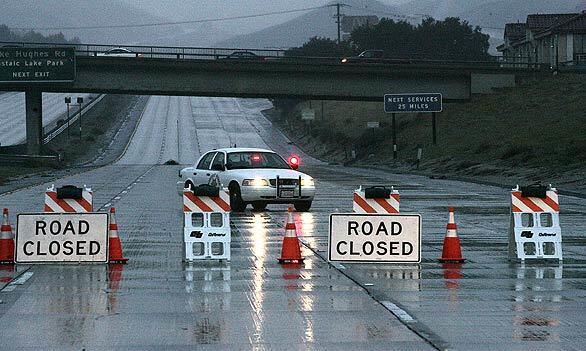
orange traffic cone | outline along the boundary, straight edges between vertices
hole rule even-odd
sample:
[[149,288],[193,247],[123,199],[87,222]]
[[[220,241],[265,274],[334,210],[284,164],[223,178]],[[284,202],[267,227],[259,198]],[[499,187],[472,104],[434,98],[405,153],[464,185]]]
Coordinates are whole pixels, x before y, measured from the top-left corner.
[[443,247],[442,256],[439,260],[441,262],[463,262],[466,260],[462,257],[461,250],[460,240],[457,234],[457,226],[455,222],[454,215],[454,208],[450,206],[449,211],[449,219],[448,223],[446,227],[446,235],[444,239]]
[[292,213],[293,209],[289,206],[288,213],[288,218],[285,229],[285,235],[283,239],[282,245],[282,249],[281,258],[278,259],[279,263],[291,263],[295,262],[300,263],[304,261],[301,255],[299,243],[296,232],[296,228]]
[[112,207],[110,210],[109,238],[109,263],[125,263],[129,260],[123,257],[121,241],[118,235],[118,227],[116,223],[115,214],[116,210]]
[[12,234],[12,228],[9,222],[8,213],[8,209],[4,207],[3,212],[3,219],[2,224],[0,230],[0,264],[14,264],[14,240]]

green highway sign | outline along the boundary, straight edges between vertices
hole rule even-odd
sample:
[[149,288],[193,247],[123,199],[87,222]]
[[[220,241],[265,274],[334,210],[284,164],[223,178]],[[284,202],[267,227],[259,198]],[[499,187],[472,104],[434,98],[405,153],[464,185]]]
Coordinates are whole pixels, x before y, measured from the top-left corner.
[[75,50],[73,47],[57,47],[37,48],[15,47],[0,48],[0,83],[32,83],[71,82],[75,80],[76,73]]

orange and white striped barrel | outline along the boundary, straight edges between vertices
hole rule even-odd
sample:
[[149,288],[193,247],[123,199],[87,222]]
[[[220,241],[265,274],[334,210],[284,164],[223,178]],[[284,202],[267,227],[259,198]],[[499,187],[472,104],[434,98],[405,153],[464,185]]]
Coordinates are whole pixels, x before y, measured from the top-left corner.
[[89,188],[84,188],[82,191],[82,197],[78,199],[68,198],[58,198],[55,186],[53,185],[52,187],[47,189],[45,195],[44,212],[51,213],[49,212],[62,213],[80,213],[93,212],[93,191]]
[[184,212],[196,212],[200,213],[207,212],[231,212],[229,192],[221,189],[218,197],[200,196],[195,196],[191,190],[186,188],[183,193],[183,208]]
[[539,213],[543,212],[550,213],[559,213],[559,204],[558,195],[556,190],[546,190],[546,198],[528,197],[523,197],[521,191],[513,190],[511,193],[511,208],[513,213]]
[[353,200],[353,212],[358,213],[392,214],[399,213],[400,205],[400,196],[398,191],[391,189],[391,192],[388,198],[371,198],[367,199],[365,196],[365,191],[361,188],[354,191]]

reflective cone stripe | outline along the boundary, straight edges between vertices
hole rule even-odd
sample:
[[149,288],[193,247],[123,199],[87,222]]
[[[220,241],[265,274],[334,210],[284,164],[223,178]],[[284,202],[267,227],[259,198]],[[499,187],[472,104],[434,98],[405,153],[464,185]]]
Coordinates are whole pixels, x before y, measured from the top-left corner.
[[120,239],[118,235],[118,228],[115,217],[116,208],[111,208],[110,211],[109,237],[109,263],[124,263],[128,261],[128,259],[123,257],[122,249],[122,245]]
[[229,193],[222,190],[219,197],[195,196],[192,191],[183,191],[183,206],[184,212],[230,212],[230,200]]
[[93,199],[93,194],[91,191],[83,190],[81,199],[57,199],[57,192],[52,190],[46,190],[45,197],[44,212],[54,212],[58,213],[62,212],[73,213],[93,212],[93,207],[92,203]]
[[292,213],[292,208],[289,208],[288,213],[288,219],[285,228],[285,235],[283,239],[281,257],[277,260],[281,263],[302,262],[303,260],[301,253],[299,242],[297,237],[296,228]]
[[461,245],[460,240],[457,234],[457,226],[455,222],[454,209],[455,208],[449,207],[449,217],[448,222],[446,226],[446,233],[443,244],[442,255],[439,261],[442,262],[464,262],[465,260],[462,256],[461,249]]
[[521,191],[512,191],[511,196],[512,212],[527,213],[544,212],[555,213],[559,212],[559,201],[557,192],[553,190],[548,190],[546,193],[546,198],[527,197],[523,197]]
[[449,208],[449,218],[448,222],[446,226],[446,237],[457,237],[457,226],[455,222],[454,212],[454,208]]
[[400,194],[394,191],[388,199],[379,198],[373,199],[366,199],[363,191],[355,191],[353,197],[353,211],[356,213],[377,213],[381,214],[394,213],[399,213],[400,201]]
[[4,207],[3,212],[3,219],[2,224],[0,230],[0,264],[14,264],[14,241],[12,233],[12,228],[9,222],[8,213],[8,209]]

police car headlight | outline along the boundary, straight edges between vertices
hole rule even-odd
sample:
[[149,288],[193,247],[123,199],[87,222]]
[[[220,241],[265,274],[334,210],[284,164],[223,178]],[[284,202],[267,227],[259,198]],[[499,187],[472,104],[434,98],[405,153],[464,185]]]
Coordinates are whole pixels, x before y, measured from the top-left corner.
[[244,179],[242,183],[243,186],[262,187],[265,186],[269,186],[269,181],[265,179],[260,178],[256,178],[254,179]]
[[315,182],[313,178],[302,178],[301,182],[301,186],[306,187],[313,187],[315,186]]

